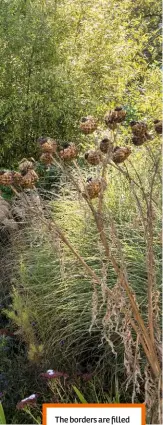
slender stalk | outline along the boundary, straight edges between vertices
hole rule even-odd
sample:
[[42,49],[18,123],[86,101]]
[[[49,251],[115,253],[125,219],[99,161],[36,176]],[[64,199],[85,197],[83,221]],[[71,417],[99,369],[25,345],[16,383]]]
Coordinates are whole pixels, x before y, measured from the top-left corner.
[[155,164],[155,168],[152,179],[151,183],[151,187],[148,205],[147,212],[147,227],[148,231],[147,238],[147,262],[148,284],[148,320],[150,335],[153,346],[154,348],[155,344],[154,329],[153,306],[153,299],[152,301],[153,289],[155,285],[156,287],[155,266],[155,262],[153,248],[153,228],[152,207],[152,195],[154,183],[159,164],[160,158],[158,158]]
[[[88,274],[89,275],[92,277],[94,281],[100,285],[101,285],[101,280],[96,274],[91,267],[88,266],[88,265],[85,261],[75,249],[70,242],[66,237],[53,218],[52,220],[47,222],[47,219],[46,221],[42,219],[46,225],[48,225],[49,230],[55,230],[59,236],[60,238],[71,251],[75,256],[81,263],[84,267]],[[111,295],[112,295],[112,291],[108,288],[107,289],[108,293]]]
[[34,421],[34,423],[39,424],[40,424],[40,420],[39,422],[38,419],[36,419],[34,415],[32,413],[30,409],[31,408],[27,408],[27,407],[23,410],[30,415],[30,416]]
[[[85,199],[93,214],[100,238],[104,248],[106,256],[111,262],[115,272],[117,274],[120,284],[122,285],[126,292],[133,312],[134,318],[138,326],[138,329],[133,321],[134,327],[137,330],[137,334],[141,332],[141,342],[151,367],[154,374],[157,378],[160,374],[160,366],[154,347],[143,320],[138,308],[133,294],[128,281],[123,270],[119,266],[116,260],[110,251],[109,245],[107,239],[104,227],[104,221],[101,210],[101,200],[100,203],[100,212],[95,210],[89,198],[86,194],[82,193],[80,187],[70,172],[68,172],[64,169],[63,165],[59,164],[59,165],[69,176],[72,180],[79,193],[81,193],[84,199]],[[91,275],[95,282],[101,284],[101,282],[94,272],[85,262],[82,258],[77,252],[67,239],[63,233],[58,227],[56,223],[54,223],[57,232],[62,240],[71,250],[74,254],[80,261],[83,265],[89,274]],[[105,170],[105,164],[103,167],[103,173]],[[127,176],[129,179],[129,175],[127,171]],[[74,164],[76,167],[78,170],[78,166]]]
[[137,360],[138,351],[139,345],[139,341],[140,337],[138,333],[137,336],[136,343],[135,352],[134,361],[133,372],[134,370],[133,375],[134,373],[133,382],[133,386],[132,399],[132,403],[134,403],[135,399],[136,392],[135,389],[135,375]]
[[153,243],[153,230],[151,220],[148,224],[148,229],[147,248],[147,263],[148,283],[148,322],[151,340],[154,348],[155,344],[154,331],[153,310],[153,301],[152,299],[153,287],[155,284],[154,262]]
[[20,196],[16,189],[15,189],[13,185],[10,185],[11,188],[13,192],[16,196]]
[[[105,253],[107,257],[111,262],[116,273],[119,279],[120,284],[124,287],[128,296],[136,322],[137,322],[139,327],[142,332],[142,334],[144,341],[148,348],[150,352],[150,364],[155,375],[155,376],[159,376],[160,372],[160,365],[152,343],[143,320],[140,314],[135,300],[131,289],[125,275],[119,266],[114,257],[111,253],[107,240],[104,228],[104,222],[103,218],[101,214],[99,215],[96,210],[92,206],[88,198],[84,196],[93,214],[96,224],[100,237],[102,243],[104,247]],[[74,184],[78,187],[77,183]],[[149,356],[148,359],[149,361]]]
[[[121,271],[118,271],[118,276],[123,287],[125,288],[128,295],[136,323],[139,325],[139,329],[133,320],[130,320],[131,324],[133,328],[138,335],[141,331],[141,336],[140,341],[147,357],[150,365],[153,372],[156,377],[160,375],[160,366],[156,355],[154,351],[151,343],[150,338],[146,329],[142,318],[140,314],[135,301],[132,293],[126,281],[124,276]],[[62,241],[66,244],[71,251],[81,263],[84,267],[88,274],[92,277],[94,282],[101,285],[101,281],[99,277],[95,273],[87,264],[84,260],[68,240],[54,220],[49,221],[42,219],[42,220],[48,227],[50,231],[55,230],[59,236]],[[109,296],[113,296],[112,291],[108,287],[107,290]],[[107,247],[106,245],[106,249],[108,249]],[[110,260],[110,255],[109,258]]]
[[[142,345],[152,370],[153,370],[154,375],[156,376],[160,375],[160,368],[158,362],[157,362],[155,357],[155,353],[152,352],[152,348],[151,346],[149,337],[147,332],[144,328],[144,323],[138,311],[138,315],[135,314],[135,319],[138,325],[141,329],[141,332],[140,341]],[[94,282],[100,285],[101,285],[101,281],[100,279],[95,273],[87,264],[77,251],[74,248],[71,244],[53,219],[53,221],[48,222],[48,227],[50,231],[53,230],[57,231],[57,233],[62,241],[63,241],[84,267],[88,274],[92,277]],[[140,334],[140,330],[139,329],[133,320],[134,319],[130,319],[130,322],[133,328],[137,334],[138,335]],[[108,288],[107,287],[107,291],[109,295],[109,296],[113,296],[112,291]],[[132,294],[132,300],[135,304],[135,301]],[[44,223],[47,224],[47,221]]]

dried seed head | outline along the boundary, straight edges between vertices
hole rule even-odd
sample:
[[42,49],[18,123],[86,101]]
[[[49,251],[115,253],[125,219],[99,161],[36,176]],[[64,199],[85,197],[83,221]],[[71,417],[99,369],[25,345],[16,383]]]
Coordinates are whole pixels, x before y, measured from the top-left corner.
[[60,158],[65,161],[69,161],[76,158],[78,153],[77,147],[76,147],[74,143],[69,143],[71,144],[66,144],[66,145],[59,153]]
[[63,144],[63,149],[68,149],[66,148],[70,147],[70,143],[66,142]]
[[131,127],[135,125],[136,123],[137,125],[137,121],[131,121],[130,124]]
[[101,153],[97,151],[89,150],[91,151],[86,152],[85,157],[85,158],[89,164],[93,165],[97,165],[101,162],[102,156],[101,158]]
[[113,110],[117,111],[121,111],[123,108],[120,106],[118,106]]
[[113,152],[113,156],[112,159],[114,163],[118,164],[124,162],[128,157],[131,153],[131,148],[126,146],[122,147],[115,147]]
[[86,122],[88,119],[87,117],[82,117],[81,120],[82,123]]
[[46,153],[52,153],[54,154],[56,152],[57,148],[57,143],[54,139],[47,137],[42,137],[38,139],[38,142],[40,146],[42,152],[44,153],[48,152]]
[[97,128],[97,121],[94,117],[90,116],[86,117],[85,117],[81,119],[80,123],[80,127],[81,131],[85,134],[90,134],[94,132]]
[[30,161],[25,158],[24,158],[20,161],[19,166],[19,171],[22,173],[24,173],[29,172],[27,171],[34,168],[34,161],[33,159],[31,160]]
[[31,189],[35,187],[35,183],[39,180],[38,176],[34,170],[29,170],[23,177],[22,175],[21,185],[22,187]]
[[155,130],[158,134],[162,134],[162,121],[160,120],[155,120],[154,122],[155,126]]
[[0,184],[5,186],[9,186],[13,184],[13,172],[11,171],[4,171],[6,172],[1,172],[0,177]]
[[125,120],[126,115],[126,111],[121,108],[123,107],[116,107],[114,110],[107,112],[104,118],[107,126],[112,129],[115,129],[117,124],[120,123]]
[[133,136],[132,141],[132,142],[135,146],[139,146],[143,145],[146,140],[147,139],[143,136],[144,137]]
[[107,138],[103,139],[100,143],[100,148],[101,152],[106,153],[110,150],[112,150],[113,146],[112,142]]
[[18,172],[15,172],[14,170],[13,175],[13,184],[17,185],[21,185],[22,179],[22,174]]
[[101,178],[102,179],[94,178],[96,179],[89,178],[88,180],[87,178],[86,190],[86,194],[87,196],[87,193],[91,200],[92,199],[98,197],[98,196],[101,191],[101,190],[105,190],[107,185],[105,180]]
[[145,136],[145,135],[147,131],[147,124],[145,122],[139,121],[131,121],[130,125],[133,133],[134,135],[135,136],[140,138],[141,137]]
[[40,158],[40,162],[41,162],[46,165],[48,166],[52,165],[54,160],[52,154],[47,152],[45,153],[43,153]]

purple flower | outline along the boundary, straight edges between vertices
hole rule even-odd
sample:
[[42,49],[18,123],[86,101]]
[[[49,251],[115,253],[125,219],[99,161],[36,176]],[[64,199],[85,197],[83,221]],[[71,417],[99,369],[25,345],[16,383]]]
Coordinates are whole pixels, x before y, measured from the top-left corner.
[[62,377],[64,377],[64,379],[66,379],[70,376],[69,375],[63,372],[55,371],[51,369],[49,370],[45,373],[42,373],[39,375],[47,379],[54,379]]
[[36,406],[36,403],[38,396],[37,394],[33,394],[28,397],[24,399],[17,403],[17,409],[22,409],[27,406]]

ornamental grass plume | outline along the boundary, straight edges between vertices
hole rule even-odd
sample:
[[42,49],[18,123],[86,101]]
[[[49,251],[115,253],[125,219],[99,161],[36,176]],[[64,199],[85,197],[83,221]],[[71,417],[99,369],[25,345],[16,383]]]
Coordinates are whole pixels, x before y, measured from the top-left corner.
[[[112,126],[111,142],[113,147],[112,155],[109,149],[91,178],[87,178],[87,170],[81,170],[76,159],[66,165],[58,155],[56,162],[63,173],[64,178],[71,183],[68,197],[60,195],[59,202],[43,203],[43,211],[35,211],[38,222],[38,233],[37,248],[25,253],[24,259],[27,263],[29,270],[24,284],[32,293],[30,300],[37,310],[37,323],[41,323],[42,336],[48,343],[44,345],[54,359],[54,352],[57,370],[62,367],[61,356],[69,367],[68,371],[72,369],[72,365],[79,357],[82,364],[84,354],[86,366],[87,352],[91,353],[92,345],[92,334],[99,331],[101,344],[108,343],[110,357],[117,359],[120,348],[123,352],[123,372],[125,376],[125,390],[130,389],[130,397],[134,402],[145,393],[144,382],[152,381],[146,398],[148,415],[153,415],[152,399],[156,399],[155,415],[159,418],[159,406],[161,367],[159,350],[160,344],[158,295],[155,300],[158,287],[157,277],[158,269],[156,258],[155,242],[158,236],[155,228],[156,218],[154,211],[159,209],[159,195],[158,191],[160,158],[159,142],[148,144],[148,140],[140,147],[131,149],[130,145],[124,146],[119,143],[117,130],[122,121],[122,117],[117,119],[117,110],[108,117],[108,124]],[[56,378],[67,377],[65,373],[50,369],[40,375],[49,380],[49,385],[57,386]],[[148,126],[137,123],[132,126],[136,137],[146,134]],[[69,200],[70,206],[78,204],[78,213],[71,212],[68,217],[67,204]],[[46,248],[40,234],[40,222],[46,235]],[[137,228],[134,227],[133,221],[138,215]],[[95,337],[95,348],[97,352],[99,342]],[[60,346],[61,337],[65,341],[64,348]],[[149,368],[151,376],[146,372],[145,365]],[[81,219],[81,210],[85,220]],[[41,261],[44,256],[44,267]],[[108,362],[104,367],[108,370]],[[39,252],[39,242],[42,248]],[[109,362],[108,355],[105,361]],[[58,379],[58,385],[62,384]]]

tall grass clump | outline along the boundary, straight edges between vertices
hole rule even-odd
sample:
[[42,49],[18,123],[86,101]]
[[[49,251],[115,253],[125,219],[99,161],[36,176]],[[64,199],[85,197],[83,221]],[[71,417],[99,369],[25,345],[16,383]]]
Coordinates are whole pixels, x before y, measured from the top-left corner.
[[[15,260],[13,266],[13,283],[12,306],[6,313],[18,331],[26,347],[29,364],[39,365],[39,369],[51,368],[61,370],[73,379],[78,379],[83,374],[91,374],[95,386],[102,389],[98,396],[106,399],[102,394],[106,392],[112,399],[117,398],[117,381],[119,401],[145,402],[147,407],[147,421],[160,421],[160,392],[161,388],[160,373],[160,280],[161,272],[159,263],[161,254],[160,163],[160,142],[157,136],[154,141],[135,149],[132,155],[121,165],[113,161],[114,157],[111,149],[103,158],[100,165],[91,169],[91,176],[96,182],[105,181],[105,187],[102,185],[97,198],[92,200],[87,190],[86,178],[89,170],[88,165],[82,168],[76,160],[67,164],[57,156],[54,162],[62,172],[62,183],[58,199],[51,197],[50,201],[41,200],[39,207],[29,205],[28,195],[24,193],[24,201],[29,209],[30,219],[18,232],[14,241]],[[112,144],[116,144],[116,131],[111,131]],[[73,387],[67,389],[71,401]]]

